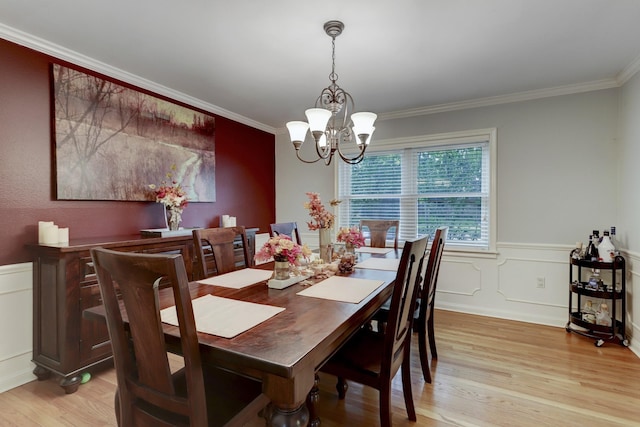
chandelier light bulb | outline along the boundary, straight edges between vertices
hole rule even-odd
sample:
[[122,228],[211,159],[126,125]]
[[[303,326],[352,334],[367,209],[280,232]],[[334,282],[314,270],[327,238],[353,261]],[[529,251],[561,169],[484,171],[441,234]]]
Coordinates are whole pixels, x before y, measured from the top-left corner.
[[377,117],[376,113],[366,112],[360,112],[351,114],[351,119],[354,125],[353,127],[366,130],[369,134]]
[[301,121],[289,121],[286,125],[289,131],[291,141],[293,142],[296,147],[296,151],[301,146],[305,139],[307,131],[309,127],[308,123]]
[[320,138],[318,142],[318,146],[323,149],[326,148],[327,144],[327,141],[326,134],[323,133]]
[[331,113],[329,110],[322,108],[310,108],[305,111],[305,114],[309,122],[309,127],[311,132],[315,132],[320,131],[324,132],[327,126],[328,121],[331,117]]

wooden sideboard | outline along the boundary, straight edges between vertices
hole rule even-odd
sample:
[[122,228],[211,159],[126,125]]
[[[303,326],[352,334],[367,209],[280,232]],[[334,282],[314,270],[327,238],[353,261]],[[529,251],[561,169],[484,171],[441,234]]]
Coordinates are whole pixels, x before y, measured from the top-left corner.
[[[151,237],[131,236],[73,240],[68,244],[30,245],[29,248],[33,255],[33,362],[37,365],[33,372],[41,381],[54,374],[61,377],[60,384],[67,394],[77,391],[82,379],[82,374],[101,364],[111,360],[112,352],[106,324],[83,318],[82,314],[85,309],[102,304],[100,293],[89,250],[98,246],[114,250],[145,253],[173,253],[182,255],[189,278],[194,279],[194,252],[192,235],[171,237]],[[251,260],[255,253],[255,236],[258,228],[247,228],[247,235]]]

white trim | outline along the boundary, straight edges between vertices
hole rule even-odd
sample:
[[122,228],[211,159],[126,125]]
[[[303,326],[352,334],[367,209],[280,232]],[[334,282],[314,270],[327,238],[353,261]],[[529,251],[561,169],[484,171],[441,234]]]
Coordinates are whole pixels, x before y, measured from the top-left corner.
[[[89,57],[70,50],[46,40],[2,24],[0,24],[0,37],[10,41],[56,58],[61,59],[111,77],[185,103],[201,109],[275,135],[287,133],[286,126],[275,128],[217,106],[134,75]],[[496,105],[599,90],[620,87],[640,70],[640,56],[624,69],[614,78],[597,80],[586,82],[488,97],[383,113],[378,114],[378,121],[405,118]]]
[[[489,225],[488,248],[479,248],[451,242],[449,248],[472,253],[488,253],[494,256],[496,252],[497,228],[497,128],[484,128],[480,129],[451,132],[380,140],[374,145],[368,149],[368,152],[376,152],[409,148],[435,147],[484,141],[488,142],[490,161],[489,175],[490,183],[490,212]],[[339,169],[336,162],[334,169],[334,198],[339,196]],[[338,212],[338,222],[340,221]]]
[[276,129],[251,119],[183,93],[135,75],[97,60],[55,44],[48,41],[1,24],[0,25],[0,37],[20,45],[27,47],[55,58],[60,59],[135,86],[206,111],[272,134],[276,134]]
[[582,83],[573,84],[549,88],[519,92],[505,95],[501,95],[436,105],[398,111],[378,114],[378,121],[405,118],[474,108],[498,105],[502,104],[526,101],[550,97],[580,93],[620,87],[620,85],[617,79],[611,78]]
[[623,86],[627,82],[640,70],[640,56],[639,56],[624,68],[616,77],[619,86]]
[[497,128],[485,128],[479,129],[460,131],[442,133],[425,135],[377,140],[374,145],[369,147],[367,151],[379,151],[392,148],[396,150],[399,145],[411,148],[415,147],[434,146],[446,144],[451,140],[456,140],[456,143],[477,142],[481,139],[491,142],[491,138],[496,138],[497,134]]

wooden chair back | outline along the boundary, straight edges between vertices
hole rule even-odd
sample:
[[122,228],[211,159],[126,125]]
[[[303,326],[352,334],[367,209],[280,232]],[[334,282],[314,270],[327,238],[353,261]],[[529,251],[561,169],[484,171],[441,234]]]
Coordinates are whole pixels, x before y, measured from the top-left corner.
[[422,278],[421,274],[427,246],[428,236],[405,242],[402,253],[391,298],[388,320],[383,331],[377,332],[363,326],[347,343],[319,369],[339,378],[337,388],[340,400],[345,397],[347,386],[346,380],[352,380],[379,390],[380,425],[384,427],[391,427],[391,382],[402,366],[402,380],[405,403],[409,419],[415,422],[416,416],[411,387],[411,374],[410,348],[416,300]]
[[281,234],[288,235],[295,242],[300,245],[302,244],[298,228],[296,222],[288,222],[284,223],[278,223],[270,224],[270,232],[271,238]]
[[394,249],[398,249],[399,220],[388,220],[367,219],[363,220],[360,220],[360,227],[361,231],[365,227],[369,229],[370,235],[370,246],[375,247],[382,248],[386,247],[387,236],[391,228],[395,228],[394,239],[393,237],[394,243],[393,245]]
[[434,306],[437,282],[441,261],[449,227],[445,226],[440,226],[435,232],[426,267],[425,276],[421,291],[419,298],[419,308],[415,328],[418,333],[418,345],[424,380],[431,383],[431,378],[426,343],[428,339],[432,357],[437,359],[437,353],[435,341],[433,318],[434,312]]
[[[105,309],[117,378],[116,414],[119,426],[176,425],[182,424],[202,426],[207,425],[207,411],[204,380],[187,276],[182,255],[160,255],[117,252],[101,248],[92,248],[91,252]],[[176,305],[180,332],[180,340],[185,366],[186,393],[180,394],[175,385],[170,366],[159,312],[157,290],[161,278],[167,279],[171,284]],[[126,329],[122,311],[126,314],[129,323]]]
[[427,246],[428,236],[408,241],[404,245],[396,278],[396,283],[392,295],[388,320],[385,331],[385,339],[382,366],[389,371],[384,375],[390,375],[389,380],[393,377],[400,367],[404,359],[409,357],[412,330],[416,301],[422,278],[421,274]]
[[[202,279],[216,275],[227,273],[238,269],[251,267],[253,263],[249,253],[249,248],[244,226],[237,226],[235,227],[198,229],[193,230],[194,247],[196,267],[194,269],[197,279]],[[238,245],[242,246],[240,249]]]

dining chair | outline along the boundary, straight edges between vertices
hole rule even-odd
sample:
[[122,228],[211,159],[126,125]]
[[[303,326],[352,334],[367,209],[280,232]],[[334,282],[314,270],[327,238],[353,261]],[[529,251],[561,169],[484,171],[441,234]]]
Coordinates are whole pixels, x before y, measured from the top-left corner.
[[[434,305],[436,288],[440,265],[449,227],[445,226],[441,226],[436,229],[429,253],[424,275],[424,279],[421,284],[416,303],[417,308],[414,313],[414,330],[418,335],[418,344],[419,356],[424,380],[428,383],[432,383],[427,347],[428,340],[432,358],[437,360],[437,354],[434,329]],[[373,317],[380,324],[386,323],[390,312],[390,305],[388,301]]]
[[[251,267],[253,265],[249,250],[248,242],[244,226],[236,226],[234,227],[198,229],[194,229],[193,233],[195,260],[196,265],[194,269],[199,279],[207,278],[212,276],[234,271],[238,269]],[[239,241],[242,248],[236,247]],[[241,254],[237,253],[241,250]]]
[[296,222],[288,222],[284,223],[278,223],[270,224],[270,233],[272,237],[282,234],[288,235],[293,241],[300,245],[302,244],[298,228]]
[[[105,310],[117,380],[115,399],[116,418],[119,426],[239,426],[254,418],[269,402],[259,381],[202,364],[186,270],[182,255],[141,254],[114,251],[101,248],[92,248],[91,253]],[[170,365],[158,302],[158,285],[161,279],[169,283],[173,291],[180,335],[179,342],[171,342],[171,347],[179,346],[183,361],[179,369]]]
[[427,351],[426,342],[428,338],[432,358],[437,360],[437,354],[434,329],[434,305],[439,270],[444,248],[448,233],[448,226],[443,226],[436,229],[428,258],[424,281],[419,296],[418,318],[414,322],[414,329],[418,334],[418,343],[419,353],[423,375],[425,381],[431,384],[431,375]]
[[377,389],[379,393],[379,406],[381,427],[391,427],[391,383],[397,372],[401,367],[404,398],[408,417],[411,421],[416,421],[416,416],[411,387],[410,349],[416,297],[420,282],[420,274],[425,256],[428,239],[426,236],[421,238],[407,241],[403,249],[393,289],[389,317],[383,334],[364,327],[360,328],[335,355],[330,358],[319,370],[338,377],[337,390],[340,399],[344,399],[347,388],[346,379]]
[[361,231],[365,227],[369,229],[370,235],[370,246],[373,247],[382,248],[386,247],[387,236],[391,228],[395,228],[393,249],[398,249],[399,220],[363,219],[365,220],[360,220],[360,227]]

